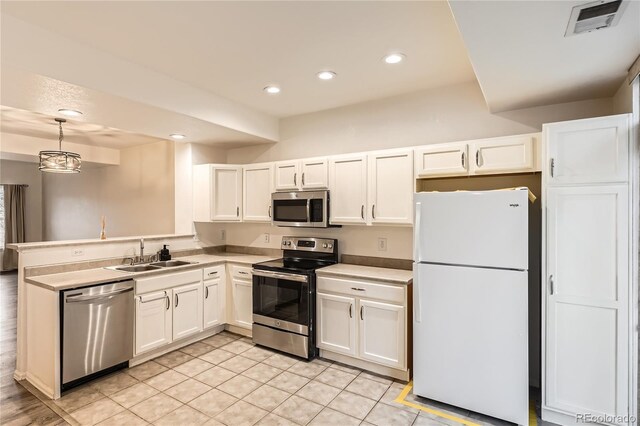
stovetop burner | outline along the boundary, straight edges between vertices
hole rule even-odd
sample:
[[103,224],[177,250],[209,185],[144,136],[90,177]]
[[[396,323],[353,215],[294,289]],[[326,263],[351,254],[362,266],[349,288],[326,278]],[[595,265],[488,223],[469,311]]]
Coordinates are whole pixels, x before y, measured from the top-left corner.
[[252,266],[256,269],[269,270],[282,272],[311,273],[319,268],[334,264],[338,262],[338,242],[334,239],[292,237],[286,236],[282,238],[283,258],[275,260],[258,263]]
[[283,258],[275,260],[258,263],[253,265],[254,269],[272,270],[282,272],[287,272],[308,273],[320,268],[337,263],[335,261],[329,260],[312,259],[290,258]]

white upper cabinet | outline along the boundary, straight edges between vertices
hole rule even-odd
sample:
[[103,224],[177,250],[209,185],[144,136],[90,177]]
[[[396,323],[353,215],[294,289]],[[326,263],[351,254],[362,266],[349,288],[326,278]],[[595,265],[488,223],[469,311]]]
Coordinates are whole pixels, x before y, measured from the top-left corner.
[[282,190],[298,190],[299,188],[301,178],[300,173],[300,160],[293,160],[291,161],[283,161],[275,163],[275,189],[279,191]]
[[328,188],[328,160],[325,158],[317,158],[315,159],[306,159],[301,161],[301,169],[302,173],[300,182],[302,190],[323,189]]
[[367,220],[367,155],[347,155],[345,156],[337,156],[330,159],[329,166],[329,184],[331,201],[330,208],[330,222],[333,224],[365,224]]
[[492,174],[535,171],[535,164],[534,149],[536,138],[532,135],[520,135],[518,136],[513,136],[472,141],[469,144],[470,160],[470,174]]
[[274,170],[274,166],[272,162],[265,164],[256,164],[248,165],[243,167],[243,220],[255,222],[271,222],[271,193],[273,192]]
[[543,125],[547,163],[544,168],[548,185],[583,183],[593,183],[624,182],[628,180],[629,132],[629,115],[616,115],[583,120],[547,124]]
[[468,175],[468,152],[466,143],[450,143],[448,144],[440,144],[422,147],[415,149],[415,173],[417,178],[453,176]]
[[369,175],[368,192],[370,223],[375,224],[413,224],[413,193],[414,189],[413,170],[413,150],[399,150],[370,154],[368,171]]
[[206,164],[194,166],[193,173],[193,199],[194,221],[198,222],[219,221],[240,221],[242,217],[242,166]]

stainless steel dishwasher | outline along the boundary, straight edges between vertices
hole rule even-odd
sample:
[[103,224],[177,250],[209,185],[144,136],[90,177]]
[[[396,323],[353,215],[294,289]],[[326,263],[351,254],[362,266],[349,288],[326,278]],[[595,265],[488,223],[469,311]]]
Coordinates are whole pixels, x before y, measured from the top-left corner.
[[61,295],[62,336],[61,371],[63,391],[99,375],[127,366],[129,361],[133,356],[134,308],[133,290],[134,286],[133,279],[90,287],[63,291]]

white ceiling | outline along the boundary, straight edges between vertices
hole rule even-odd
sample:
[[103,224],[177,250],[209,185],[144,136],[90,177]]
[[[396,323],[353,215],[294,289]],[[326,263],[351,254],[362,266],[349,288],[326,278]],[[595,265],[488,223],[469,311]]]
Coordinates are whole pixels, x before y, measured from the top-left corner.
[[[434,87],[446,86],[476,79],[447,2],[442,1],[420,2],[324,2],[193,2],[177,1],[157,2],[24,2],[2,1],[2,12],[90,47],[277,117],[296,115]],[[394,66],[386,65],[381,59],[386,53],[400,51],[407,55],[407,62]],[[338,73],[337,80],[328,82],[317,80],[315,73],[328,68]],[[276,96],[265,95],[262,90],[268,83],[282,86],[282,93]]]
[[640,0],[625,0],[627,6],[617,26],[564,38],[572,7],[590,1],[462,1],[452,0],[451,7],[468,51],[477,77],[490,109],[495,112],[549,104],[613,96],[627,74],[627,70],[640,53]]

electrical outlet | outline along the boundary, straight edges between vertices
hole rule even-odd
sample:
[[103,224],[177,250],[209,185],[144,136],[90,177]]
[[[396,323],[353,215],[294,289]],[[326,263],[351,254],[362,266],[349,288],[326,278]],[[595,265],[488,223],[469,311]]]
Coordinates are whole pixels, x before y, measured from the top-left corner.
[[378,251],[387,251],[387,239],[385,238],[378,238],[378,242],[377,247],[378,245]]
[[226,230],[222,229],[220,235],[221,241],[226,241]]
[[264,243],[269,243],[270,241],[270,235],[269,233],[265,233],[264,236]]
[[84,255],[84,251],[81,249],[74,249],[72,255],[73,256],[82,256]]
[[196,242],[200,242],[199,236],[196,233],[193,237],[193,241]]

